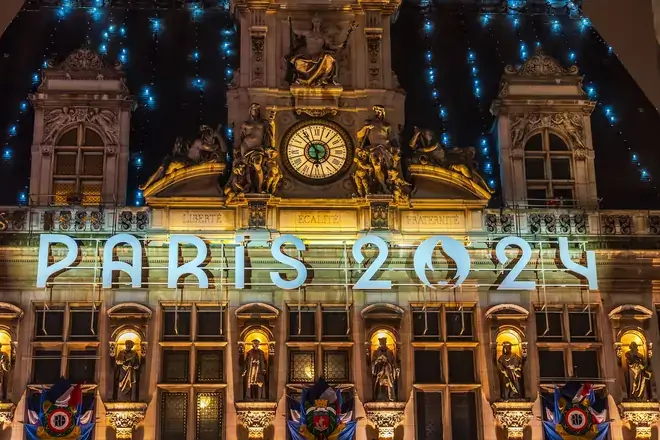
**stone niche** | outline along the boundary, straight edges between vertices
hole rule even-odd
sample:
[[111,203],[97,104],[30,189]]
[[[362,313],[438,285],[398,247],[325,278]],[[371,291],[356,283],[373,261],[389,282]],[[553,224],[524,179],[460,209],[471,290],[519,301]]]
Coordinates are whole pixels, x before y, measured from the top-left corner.
[[247,432],[249,439],[261,439],[268,438],[267,429],[274,420],[278,403],[270,399],[277,394],[274,388],[275,382],[272,378],[276,374],[275,341],[273,330],[277,322],[280,313],[278,309],[270,305],[262,303],[251,303],[239,307],[234,313],[238,322],[239,339],[238,344],[240,386],[236,387],[238,400],[235,404],[238,419]]
[[[370,387],[365,387],[367,400],[364,406],[369,423],[378,439],[391,439],[398,438],[397,432],[404,419],[405,401],[399,397],[401,390],[401,365],[400,361],[401,341],[401,324],[404,314],[404,310],[394,304],[378,303],[365,307],[361,312],[366,337],[365,346],[365,353]],[[378,349],[385,350],[382,345],[386,346],[386,351],[392,354],[394,364],[392,368],[395,372],[395,381],[392,394],[383,389],[378,382],[374,373],[374,354]]]
[[17,358],[18,336],[18,328],[24,314],[22,310],[16,306],[8,303],[0,302],[0,355],[3,366],[3,370],[8,369],[8,371],[3,371],[0,386],[0,428],[10,426],[12,422],[16,406],[12,401],[10,397],[16,393],[20,395],[23,390],[14,390],[12,385],[18,381],[11,380],[16,371],[15,367]]

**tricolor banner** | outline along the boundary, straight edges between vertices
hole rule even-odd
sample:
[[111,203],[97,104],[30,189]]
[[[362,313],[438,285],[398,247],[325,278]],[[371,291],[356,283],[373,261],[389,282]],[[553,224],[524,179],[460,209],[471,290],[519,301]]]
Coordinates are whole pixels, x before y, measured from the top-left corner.
[[603,397],[599,398],[589,383],[570,382],[560,388],[556,387],[553,394],[543,398],[543,402],[545,414],[543,425],[545,435],[547,440],[576,440],[580,439],[593,440],[603,440],[607,438],[609,427],[609,421],[607,415],[607,400]]

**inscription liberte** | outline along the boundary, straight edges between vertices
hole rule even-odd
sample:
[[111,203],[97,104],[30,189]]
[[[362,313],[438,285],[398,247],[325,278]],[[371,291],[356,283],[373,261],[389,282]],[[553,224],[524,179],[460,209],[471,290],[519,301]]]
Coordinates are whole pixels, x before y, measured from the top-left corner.
[[409,215],[407,218],[407,225],[441,225],[445,226],[460,225],[461,223],[459,215],[430,215],[419,214],[415,215]]
[[182,214],[182,224],[220,224],[224,223],[224,216],[221,214],[210,214],[190,213],[186,213]]

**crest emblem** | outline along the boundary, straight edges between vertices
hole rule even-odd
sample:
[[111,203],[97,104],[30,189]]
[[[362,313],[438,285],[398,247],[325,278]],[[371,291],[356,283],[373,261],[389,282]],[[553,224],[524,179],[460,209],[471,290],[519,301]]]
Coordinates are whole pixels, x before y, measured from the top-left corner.
[[564,411],[562,424],[567,433],[576,436],[581,436],[590,431],[593,423],[591,415],[587,412],[585,408],[580,405],[567,405]]

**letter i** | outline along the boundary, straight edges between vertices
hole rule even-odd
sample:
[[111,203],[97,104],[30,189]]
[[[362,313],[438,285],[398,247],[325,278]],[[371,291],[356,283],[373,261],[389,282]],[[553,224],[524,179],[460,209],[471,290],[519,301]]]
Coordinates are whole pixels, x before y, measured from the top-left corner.
[[235,242],[237,245],[235,248],[235,288],[240,289],[244,289],[245,285],[245,257],[244,236],[242,235],[235,235]]

